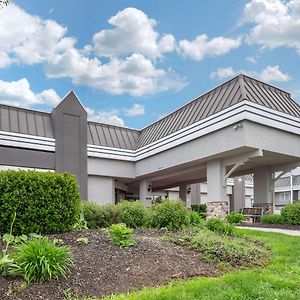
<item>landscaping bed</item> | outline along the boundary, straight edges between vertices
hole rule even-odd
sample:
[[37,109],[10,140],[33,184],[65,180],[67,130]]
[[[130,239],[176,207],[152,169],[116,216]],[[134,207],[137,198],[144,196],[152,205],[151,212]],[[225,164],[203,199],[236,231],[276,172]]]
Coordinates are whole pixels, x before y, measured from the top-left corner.
[[256,228],[254,227],[263,228],[273,228],[289,230],[294,230],[299,231],[300,229],[300,225],[284,224],[272,224],[254,223],[243,223],[238,226],[240,227],[251,227]]
[[[111,243],[105,231],[95,230],[74,231],[62,234],[50,235],[50,239],[59,238],[63,240],[66,245],[70,246],[75,263],[67,279],[61,278],[40,284],[32,284],[26,287],[19,278],[7,277],[0,277],[0,291],[1,299],[52,299],[64,299],[66,294],[100,296],[136,290],[145,287],[151,287],[161,285],[176,279],[183,279],[202,276],[216,276],[223,272],[216,268],[214,264],[210,264],[203,261],[200,254],[194,251],[173,243],[163,238],[165,231],[153,230],[134,230],[134,239],[137,243],[132,247],[121,249]],[[88,238],[89,244],[76,244],[76,239],[80,237]],[[4,244],[0,244],[1,249]]]

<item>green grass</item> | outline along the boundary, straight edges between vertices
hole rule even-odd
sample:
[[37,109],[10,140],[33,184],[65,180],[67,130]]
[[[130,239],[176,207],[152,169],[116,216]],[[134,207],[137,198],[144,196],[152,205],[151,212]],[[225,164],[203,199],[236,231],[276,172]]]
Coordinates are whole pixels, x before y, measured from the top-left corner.
[[123,300],[183,300],[209,299],[214,300],[241,299],[245,300],[249,299],[278,300],[300,299],[300,237],[293,237],[280,234],[262,232],[239,229],[239,232],[263,240],[271,246],[272,250],[272,261],[268,266],[260,268],[233,271],[217,278],[202,278],[186,281],[175,281],[166,286],[154,288],[145,289],[139,292],[113,296],[104,299]]

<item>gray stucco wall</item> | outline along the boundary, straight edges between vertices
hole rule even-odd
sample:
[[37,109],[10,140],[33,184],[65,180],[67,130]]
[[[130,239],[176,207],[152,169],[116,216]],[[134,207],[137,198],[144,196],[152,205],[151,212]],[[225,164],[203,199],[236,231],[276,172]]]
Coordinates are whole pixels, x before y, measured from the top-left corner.
[[102,205],[115,203],[114,202],[115,194],[115,191],[114,178],[99,176],[88,176],[88,200]]

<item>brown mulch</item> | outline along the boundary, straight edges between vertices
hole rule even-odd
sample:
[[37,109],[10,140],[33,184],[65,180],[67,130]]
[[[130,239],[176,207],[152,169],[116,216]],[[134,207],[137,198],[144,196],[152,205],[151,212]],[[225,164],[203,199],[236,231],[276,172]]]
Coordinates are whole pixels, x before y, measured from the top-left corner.
[[252,227],[269,228],[273,228],[289,230],[294,230],[299,231],[300,229],[300,225],[281,224],[271,224],[253,223],[243,223],[238,226],[240,227]]
[[[221,272],[215,266],[204,262],[199,253],[193,251],[174,244],[162,238],[163,232],[152,230],[136,230],[134,237],[136,241],[136,245],[132,247],[124,249],[120,249],[112,244],[109,240],[105,232],[98,230],[86,230],[82,231],[74,231],[54,236],[62,239],[71,247],[76,266],[71,271],[67,279],[62,278],[57,280],[53,280],[42,284],[33,284],[24,289],[18,288],[23,281],[19,278],[4,277],[0,276],[0,300],[10,299],[15,300],[37,299],[64,300],[64,292],[68,290],[73,294],[99,297],[115,293],[126,292],[143,288],[156,286],[167,283],[175,279],[185,279],[200,276],[218,276]],[[88,245],[79,245],[74,241],[79,237],[87,237],[89,241]]]

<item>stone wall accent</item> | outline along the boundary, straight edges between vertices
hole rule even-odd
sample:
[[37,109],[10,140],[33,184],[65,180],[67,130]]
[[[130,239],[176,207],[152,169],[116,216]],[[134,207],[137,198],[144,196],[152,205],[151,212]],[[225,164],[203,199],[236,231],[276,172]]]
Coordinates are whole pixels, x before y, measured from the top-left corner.
[[217,217],[221,219],[225,219],[229,211],[229,206],[227,201],[220,201],[216,202],[207,202],[207,218],[210,218]]

